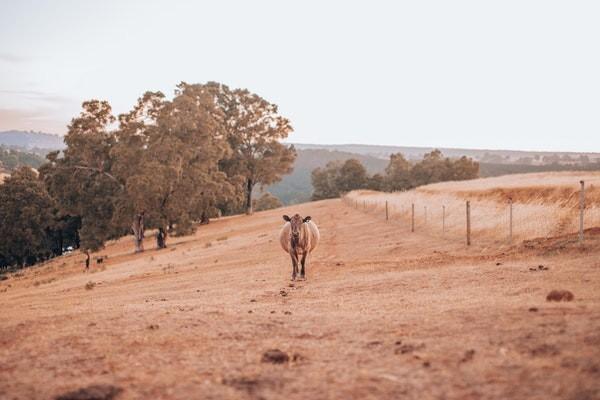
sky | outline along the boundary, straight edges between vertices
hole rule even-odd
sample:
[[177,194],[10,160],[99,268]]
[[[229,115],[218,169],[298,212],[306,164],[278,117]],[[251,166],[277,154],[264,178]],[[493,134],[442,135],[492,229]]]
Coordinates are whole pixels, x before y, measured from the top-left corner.
[[279,106],[280,113],[290,119],[295,130],[287,140],[302,143],[349,143],[498,149],[600,151],[600,1],[509,1],[276,1],[174,1],[0,0],[0,130],[31,130],[65,134],[69,121],[79,113],[81,102],[93,98],[109,100],[116,115],[128,111],[146,90],[159,90],[171,96],[178,82],[200,83],[218,81],[233,87],[247,88]]

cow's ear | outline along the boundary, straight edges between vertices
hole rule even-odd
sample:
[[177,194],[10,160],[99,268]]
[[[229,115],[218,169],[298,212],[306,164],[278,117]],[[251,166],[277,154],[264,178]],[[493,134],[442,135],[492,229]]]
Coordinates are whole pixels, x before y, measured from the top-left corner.
[[304,218],[303,221],[305,223],[310,221],[312,219],[310,218],[312,217],[308,216]]
[[283,219],[288,222],[290,221],[290,217],[287,215],[283,215]]

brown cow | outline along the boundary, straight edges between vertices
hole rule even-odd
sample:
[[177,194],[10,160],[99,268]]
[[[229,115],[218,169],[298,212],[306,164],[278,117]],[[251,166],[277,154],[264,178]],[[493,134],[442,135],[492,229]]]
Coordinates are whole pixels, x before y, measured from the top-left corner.
[[301,263],[300,278],[305,280],[305,266],[311,252],[317,247],[320,237],[319,231],[315,223],[311,221],[311,217],[309,216],[302,218],[298,213],[291,217],[284,215],[283,218],[286,222],[280,233],[280,244],[285,251],[290,254],[292,261],[292,280],[295,280],[298,273],[298,263],[299,257],[301,254]]

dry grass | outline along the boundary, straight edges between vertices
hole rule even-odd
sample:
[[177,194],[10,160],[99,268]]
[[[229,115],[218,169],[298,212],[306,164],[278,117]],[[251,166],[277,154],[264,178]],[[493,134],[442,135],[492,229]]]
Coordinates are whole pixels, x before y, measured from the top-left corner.
[[415,219],[416,229],[455,241],[464,241],[466,228],[466,200],[471,202],[472,235],[474,240],[489,244],[497,244],[508,243],[510,228],[510,208],[508,199],[513,198],[513,239],[520,240],[542,237],[549,237],[578,231],[579,221],[579,180],[586,180],[586,206],[584,224],[585,228],[600,226],[600,173],[584,173],[567,172],[563,173],[525,174],[457,182],[447,182],[429,185],[405,192],[385,193],[366,191],[355,191],[346,196],[346,202],[360,209],[384,216],[385,202],[388,202],[391,219],[407,226],[411,223],[412,207],[415,203]]
[[[144,398],[177,399],[203,398],[224,399],[376,399],[551,399],[600,398],[600,231],[590,234],[583,249],[570,237],[532,243],[502,251],[467,246],[421,233],[408,234],[403,225],[388,223],[376,215],[357,212],[338,200],[292,206],[283,212],[311,215],[321,230],[321,240],[307,272],[308,280],[291,283],[291,260],[280,248],[276,237],[281,225],[281,210],[218,220],[201,228],[192,236],[175,238],[168,244],[174,251],[155,251],[150,237],[144,254],[133,254],[131,237],[110,243],[104,251],[111,257],[106,269],[93,276],[101,289],[81,295],[90,275],[82,272],[83,256],[77,252],[29,270],[22,278],[0,281],[0,398],[47,399],[100,384],[123,389],[116,399]],[[548,302],[545,297],[553,289],[569,290],[575,296],[571,302]],[[261,362],[265,353],[276,348],[289,357],[288,363]],[[206,240],[226,235],[232,239],[205,249]],[[33,281],[56,278],[52,284],[33,287]],[[164,273],[162,268],[171,264],[177,273]]]

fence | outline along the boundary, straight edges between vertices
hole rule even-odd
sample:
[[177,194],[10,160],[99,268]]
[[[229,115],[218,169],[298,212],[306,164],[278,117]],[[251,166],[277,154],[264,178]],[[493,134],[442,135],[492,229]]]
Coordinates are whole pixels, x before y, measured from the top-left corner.
[[[456,195],[439,193],[434,195],[425,191],[414,190],[405,192],[387,193],[363,191],[350,192],[343,199],[345,203],[359,210],[375,215],[390,222],[404,226],[407,231],[421,233],[454,241],[462,241],[468,245],[472,243],[485,245],[498,244],[505,244],[528,239],[560,236],[566,234],[578,233],[580,242],[584,241],[585,229],[593,227],[600,227],[600,203],[598,199],[599,187],[586,188],[585,182],[581,180],[579,190],[563,191],[564,196],[549,203],[513,201],[510,197],[503,202],[482,198],[467,199]],[[592,202],[586,196],[586,189],[592,189]]]

